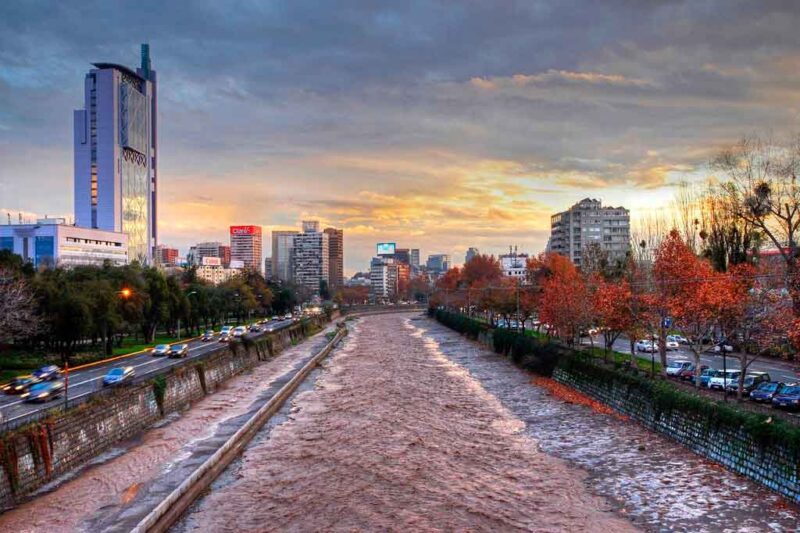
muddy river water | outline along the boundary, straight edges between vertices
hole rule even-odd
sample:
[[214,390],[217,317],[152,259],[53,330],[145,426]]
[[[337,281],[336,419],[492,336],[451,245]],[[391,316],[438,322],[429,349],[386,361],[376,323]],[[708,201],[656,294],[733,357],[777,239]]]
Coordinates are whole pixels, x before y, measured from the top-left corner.
[[[283,410],[259,434],[242,454],[173,529],[177,531],[443,530],[630,531],[796,531],[800,522],[800,510],[776,495],[689,452],[677,444],[623,419],[556,398],[507,360],[416,313],[364,317],[349,324],[351,333],[319,371],[315,371]],[[317,338],[238,378],[179,417],[119,449],[117,453],[29,503],[0,517],[0,531],[126,531],[156,500],[242,422],[325,338]]]

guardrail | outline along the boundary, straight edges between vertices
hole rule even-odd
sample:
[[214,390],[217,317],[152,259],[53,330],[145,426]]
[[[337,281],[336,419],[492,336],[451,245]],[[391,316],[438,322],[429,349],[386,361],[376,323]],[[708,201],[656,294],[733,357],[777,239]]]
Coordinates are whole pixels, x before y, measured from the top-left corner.
[[211,484],[244,449],[249,442],[263,426],[278,410],[306,377],[333,349],[348,332],[341,324],[336,335],[307,363],[263,406],[232,436],[210,457],[205,461],[155,508],[142,519],[132,531],[138,533],[166,531],[207,487]]
[[[131,380],[119,385],[108,387],[102,387],[101,381],[97,380],[98,386],[91,390],[77,394],[73,396],[69,395],[66,401],[59,399],[51,407],[41,409],[9,418],[0,420],[0,434],[17,428],[52,416],[56,416],[85,403],[92,399],[114,394],[118,389],[142,384],[158,375],[167,373],[179,368],[205,360],[229,348],[228,344],[188,359],[183,359],[177,364],[164,367],[158,367],[136,374]],[[263,332],[259,337],[284,330],[298,323],[294,322],[269,332]]]

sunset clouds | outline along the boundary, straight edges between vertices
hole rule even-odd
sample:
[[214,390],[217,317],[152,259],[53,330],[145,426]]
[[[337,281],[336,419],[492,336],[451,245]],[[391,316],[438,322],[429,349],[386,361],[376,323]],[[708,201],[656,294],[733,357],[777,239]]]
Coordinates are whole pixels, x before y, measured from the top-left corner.
[[800,88],[800,49],[795,38],[800,9],[792,2],[619,2],[413,2],[377,10],[359,2],[345,4],[249,2],[232,7],[210,2],[67,3],[4,3],[0,8],[0,210],[69,215],[72,204],[71,110],[82,104],[82,78],[92,61],[104,60],[136,65],[139,43],[149,41],[160,84],[161,232],[163,242],[184,247],[198,240],[225,238],[229,223],[262,224],[267,229],[296,227],[304,217],[345,228],[346,271],[364,269],[377,241],[390,240],[431,253],[452,253],[458,262],[469,245],[497,253],[512,243],[535,254],[545,245],[550,214],[589,196],[642,211],[663,207],[678,180],[705,176],[705,163],[718,148],[749,132],[767,130],[780,133],[796,129]]

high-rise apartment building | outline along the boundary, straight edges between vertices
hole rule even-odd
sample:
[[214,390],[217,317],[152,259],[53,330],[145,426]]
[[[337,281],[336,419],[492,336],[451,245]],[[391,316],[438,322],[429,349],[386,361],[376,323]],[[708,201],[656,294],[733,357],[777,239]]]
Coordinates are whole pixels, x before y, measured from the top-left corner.
[[451,267],[450,256],[447,254],[433,254],[428,256],[426,266],[429,271],[440,274],[446,272]]
[[262,227],[250,225],[248,226],[230,226],[230,235],[231,261],[238,265],[240,260],[242,268],[261,272],[263,264],[262,261]]
[[331,293],[343,287],[344,283],[343,250],[343,229],[327,228],[323,231],[328,237],[328,282]]
[[154,252],[154,259],[156,263],[165,266],[174,266],[178,264],[179,249],[173,248],[163,245],[156,245]]
[[411,249],[409,254],[410,260],[410,265],[412,269],[420,267],[420,249]]
[[379,256],[372,259],[370,266],[370,298],[373,302],[377,302],[395,299],[398,293],[400,273],[399,264],[394,257]]
[[141,67],[135,71],[123,65],[112,63],[95,63],[84,79],[84,108],[74,111],[74,206],[76,226],[126,233],[129,259],[146,263],[152,262],[152,253],[157,242],[157,117],[156,72],[151,68],[148,45],[143,44],[141,51]]
[[590,243],[598,243],[608,254],[610,261],[620,261],[625,259],[630,249],[630,212],[622,207],[603,207],[600,200],[586,198],[572,206],[569,210],[551,216],[551,235],[548,244],[548,251],[566,256],[577,266],[581,265],[582,253]]
[[272,257],[266,257],[264,261],[264,278],[269,281],[273,279],[272,262]]
[[203,242],[199,243],[194,247],[195,251],[194,255],[196,264],[201,264],[204,257],[213,257],[221,259],[221,265],[226,268],[229,266],[231,258],[231,247],[215,240],[211,242]]
[[[330,257],[329,244],[329,234],[317,231],[311,231],[295,235],[293,244],[292,257],[292,269],[295,282],[298,286],[304,287],[314,294],[319,294],[322,281],[329,282],[328,276],[329,270],[328,262]],[[304,228],[313,229],[313,226],[307,226],[304,222]]]
[[294,245],[294,237],[300,233],[294,230],[288,231],[272,231],[271,247],[272,249],[272,274],[277,279],[286,282],[293,281],[294,277],[292,271],[292,252]]
[[469,263],[474,257],[478,256],[480,252],[479,252],[478,248],[474,247],[470,247],[467,251],[465,255],[465,259],[464,264]]

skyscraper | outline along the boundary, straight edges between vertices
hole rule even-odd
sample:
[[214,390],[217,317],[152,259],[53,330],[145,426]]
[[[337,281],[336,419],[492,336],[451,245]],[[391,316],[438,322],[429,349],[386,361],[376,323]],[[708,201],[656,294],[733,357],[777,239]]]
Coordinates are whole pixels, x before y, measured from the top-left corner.
[[156,72],[151,69],[148,44],[143,44],[141,50],[141,67],[135,71],[123,65],[112,63],[95,63],[84,79],[84,109],[74,110],[74,201],[76,226],[127,233],[130,259],[150,263],[157,240],[157,119]]
[[293,281],[292,264],[292,252],[294,245],[294,236],[298,234],[298,231],[291,230],[287,231],[272,231],[272,240],[271,244],[272,250],[272,273],[274,277],[285,282]]
[[328,248],[329,252],[328,261],[328,282],[331,293],[344,286],[343,257],[343,229],[327,228],[323,231],[328,237]]
[[231,255],[231,264],[239,265],[240,261],[242,268],[262,272],[262,228],[258,226],[249,225],[251,226],[230,226],[230,233]]
[[215,241],[213,242],[204,242],[198,243],[195,247],[195,260],[197,264],[201,264],[204,257],[215,257],[220,259],[223,267],[227,268],[229,265],[231,257],[230,245],[225,245],[221,242]]
[[311,293],[319,294],[322,281],[329,282],[328,276],[329,246],[329,234],[316,231],[298,234],[294,236],[292,255],[292,269],[295,282],[298,286],[307,288]]
[[470,247],[467,251],[465,257],[465,264],[468,263],[475,257],[480,253],[477,247]]

